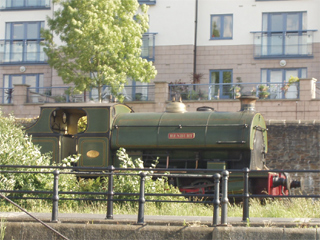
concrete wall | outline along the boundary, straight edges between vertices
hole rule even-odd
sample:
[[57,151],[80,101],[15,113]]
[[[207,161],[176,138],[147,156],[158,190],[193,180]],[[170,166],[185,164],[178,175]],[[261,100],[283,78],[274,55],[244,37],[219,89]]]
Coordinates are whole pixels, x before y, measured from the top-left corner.
[[[138,225],[91,224],[89,221],[87,224],[48,224],[69,239],[75,239],[79,240],[84,239],[96,240],[109,239],[152,239],[156,240],[169,239],[189,240],[190,239],[196,240],[229,239],[239,240],[252,239],[266,240],[273,239],[289,240],[296,239],[319,240],[319,228],[309,228],[305,229],[299,228],[286,228],[230,227],[220,227],[214,228],[206,226],[191,227],[183,226],[154,226],[148,225],[144,226]],[[40,223],[16,222],[8,222],[5,232],[4,240],[19,239],[48,240],[59,239],[58,235],[55,234],[44,227]]]

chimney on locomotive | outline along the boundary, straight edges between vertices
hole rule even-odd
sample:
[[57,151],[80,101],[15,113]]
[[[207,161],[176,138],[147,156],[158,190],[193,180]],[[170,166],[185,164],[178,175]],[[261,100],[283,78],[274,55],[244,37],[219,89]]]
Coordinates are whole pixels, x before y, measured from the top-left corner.
[[254,96],[250,95],[243,95],[238,99],[240,99],[241,107],[240,111],[247,111],[254,112],[256,111],[255,106],[256,101],[258,98]]

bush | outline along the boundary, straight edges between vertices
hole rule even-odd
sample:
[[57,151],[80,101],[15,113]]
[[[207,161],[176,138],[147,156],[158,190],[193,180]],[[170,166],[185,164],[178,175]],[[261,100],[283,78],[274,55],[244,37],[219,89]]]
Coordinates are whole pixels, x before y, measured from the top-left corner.
[[[0,110],[0,165],[13,165],[36,166],[50,166],[50,156],[41,154],[40,148],[32,143],[32,137],[26,135],[22,128],[21,124],[16,124],[16,119],[12,116],[4,117],[2,112]],[[11,173],[0,174],[0,189],[7,190],[52,190],[53,186],[53,174],[43,174],[25,173],[21,174]],[[73,189],[76,184],[76,178],[72,175],[61,175],[59,188],[62,190]],[[77,161],[78,156],[71,156],[63,160],[63,164],[66,166],[73,162]],[[14,170],[18,171],[21,170],[29,172],[35,171],[34,169],[16,169],[11,168],[11,169],[6,168],[6,170]],[[50,169],[37,169],[36,171],[50,171]]]
[[[160,177],[152,180],[152,174],[155,172],[151,169],[156,167],[158,162],[156,159],[150,170],[146,172],[147,174],[145,181],[145,193],[164,193],[181,194],[179,190],[175,186],[169,185],[167,177]],[[119,175],[115,176],[114,185],[114,192],[123,193],[139,193],[140,189],[140,182],[141,176],[136,174],[142,171],[138,171],[133,175]],[[134,159],[128,156],[125,149],[120,148],[117,153],[118,158],[120,162],[120,168],[127,168],[133,169],[137,168],[141,169],[145,167],[144,166],[143,162],[140,158]],[[178,197],[158,196],[146,196],[146,200],[180,200],[184,201],[186,199],[182,196]],[[121,195],[116,197],[118,199],[138,199],[138,196],[123,196]],[[120,173],[134,173],[133,171],[120,171]],[[157,206],[160,207],[162,203],[157,203]]]

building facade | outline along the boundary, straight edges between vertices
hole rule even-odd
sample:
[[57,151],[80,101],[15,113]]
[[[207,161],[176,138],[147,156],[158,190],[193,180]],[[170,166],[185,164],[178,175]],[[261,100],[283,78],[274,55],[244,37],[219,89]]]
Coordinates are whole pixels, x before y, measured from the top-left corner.
[[[311,78],[320,79],[320,18],[318,14],[320,7],[320,0],[140,0],[139,3],[145,3],[149,5],[149,31],[143,38],[142,56],[153,62],[158,72],[157,76],[153,81],[173,83],[185,83],[214,84],[209,91],[212,98],[221,99],[230,98],[229,90],[230,84],[241,83],[259,83],[263,84],[284,83],[292,76],[300,78]],[[0,0],[0,81],[2,104],[10,103],[10,89],[16,84],[27,84],[34,88],[49,87],[64,87],[63,81],[47,63],[47,58],[41,45],[40,29],[47,26],[47,16],[52,17],[55,10],[58,6],[53,4],[51,0]],[[129,82],[134,92],[136,83]],[[279,93],[275,93],[273,98],[280,98]],[[193,77],[195,73],[199,75],[195,82]]]
[[301,78],[314,78],[319,79],[320,75],[320,20],[317,13],[320,8],[320,0],[278,0],[274,1],[260,0],[190,0],[184,1],[158,0],[156,4],[150,7],[150,31],[157,32],[156,39],[155,65],[158,71],[157,80],[172,82],[179,81],[190,83],[190,75],[194,72],[204,74],[200,83],[225,83],[241,81],[246,82],[279,82],[288,81],[291,75]]

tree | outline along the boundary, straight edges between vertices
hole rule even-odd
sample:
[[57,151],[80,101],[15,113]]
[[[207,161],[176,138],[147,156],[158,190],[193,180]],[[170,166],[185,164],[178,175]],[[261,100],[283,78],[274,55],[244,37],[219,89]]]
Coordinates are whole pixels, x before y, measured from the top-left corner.
[[[45,40],[44,46],[44,50],[48,57],[48,64],[56,70],[65,83],[73,83],[76,90],[83,91],[95,87],[98,89],[99,100],[102,101],[102,87],[105,85],[111,86],[111,93],[121,98],[119,94],[123,88],[128,78],[136,81],[147,82],[156,77],[156,71],[151,62],[141,58],[142,34],[146,32],[148,27],[147,5],[141,5],[140,10],[137,0],[114,0],[110,1],[102,0],[55,0],[62,6],[54,14],[53,18],[48,18],[48,23],[49,29],[43,30],[42,34]],[[54,41],[54,34],[58,36],[62,44],[58,46]]]

